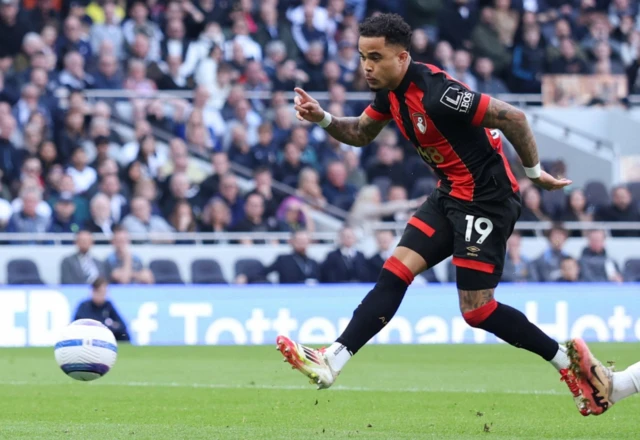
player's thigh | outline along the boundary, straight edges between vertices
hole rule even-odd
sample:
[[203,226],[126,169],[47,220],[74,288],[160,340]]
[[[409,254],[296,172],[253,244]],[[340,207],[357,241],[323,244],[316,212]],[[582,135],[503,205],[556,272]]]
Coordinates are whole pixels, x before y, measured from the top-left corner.
[[452,220],[454,232],[453,247],[453,263],[456,267],[456,277],[458,289],[468,291],[478,291],[492,289],[496,287],[501,277],[504,266],[507,240],[511,233],[520,214],[521,207],[519,197],[515,195],[501,202],[486,202],[468,203],[450,200],[447,206],[447,216]]
[[436,265],[451,255],[453,250],[453,230],[439,202],[439,196],[436,190],[423,204],[409,220],[394,255],[402,261],[416,274]]

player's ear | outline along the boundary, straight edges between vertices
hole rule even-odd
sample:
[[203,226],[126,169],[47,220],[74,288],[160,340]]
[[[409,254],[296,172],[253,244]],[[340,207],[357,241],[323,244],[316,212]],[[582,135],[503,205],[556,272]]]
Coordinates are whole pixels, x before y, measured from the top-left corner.
[[398,54],[398,58],[401,64],[408,62],[409,58],[409,52],[405,50],[406,51],[403,51]]

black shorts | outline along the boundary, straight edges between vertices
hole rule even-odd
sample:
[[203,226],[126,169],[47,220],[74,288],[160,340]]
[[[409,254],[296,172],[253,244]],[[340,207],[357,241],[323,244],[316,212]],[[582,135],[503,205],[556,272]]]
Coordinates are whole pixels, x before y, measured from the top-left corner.
[[500,201],[467,202],[449,196],[436,189],[410,220],[398,245],[414,250],[423,257],[429,267],[433,267],[453,254],[453,263],[457,268],[457,279],[458,287],[464,290],[478,290],[496,287],[501,276],[504,265],[507,241],[513,230],[521,211],[521,197],[516,193]]

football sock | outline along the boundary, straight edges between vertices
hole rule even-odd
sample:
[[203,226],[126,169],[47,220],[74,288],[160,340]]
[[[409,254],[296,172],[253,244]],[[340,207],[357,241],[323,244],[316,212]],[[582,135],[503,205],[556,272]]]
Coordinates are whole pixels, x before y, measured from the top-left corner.
[[504,341],[518,348],[522,348],[538,355],[549,362],[558,354],[559,344],[543,332],[535,325],[521,312],[507,305],[493,301],[463,315],[469,325],[492,333]]
[[632,365],[625,370],[620,372],[613,372],[613,387],[611,395],[611,401],[615,403],[616,402],[632,395],[640,392],[640,362]]
[[558,350],[555,355],[549,362],[559,371],[563,369],[568,369],[570,365],[570,361],[567,354],[567,348],[559,344],[558,345]]
[[349,360],[352,355],[349,351],[346,346],[338,342],[334,342],[325,352],[325,357],[331,368],[334,372],[339,372]]
[[385,263],[375,286],[367,295],[355,310],[352,318],[347,327],[342,334],[335,342],[345,346],[352,356],[384,327],[393,317],[401,304],[407,289],[414,277],[411,271],[395,257],[390,257]]

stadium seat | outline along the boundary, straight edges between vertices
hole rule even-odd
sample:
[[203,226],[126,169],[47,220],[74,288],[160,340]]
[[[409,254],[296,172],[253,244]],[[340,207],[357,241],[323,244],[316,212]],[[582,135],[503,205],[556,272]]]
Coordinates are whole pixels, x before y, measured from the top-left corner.
[[256,259],[238,259],[235,264],[235,272],[236,276],[243,274],[247,277],[247,282],[250,284],[257,284],[268,283],[268,280],[266,279],[264,274],[265,268],[262,262]]
[[228,284],[224,277],[220,266],[218,262],[212,259],[195,259],[191,265],[191,282],[194,284]]
[[9,261],[7,267],[8,276],[7,279],[7,284],[12,285],[40,285],[44,284],[40,277],[38,268],[32,260],[26,259],[15,259]]
[[184,284],[177,265],[174,261],[165,259],[151,260],[149,267],[153,274],[155,279],[155,284]]
[[640,182],[631,182],[627,184],[627,186],[632,195],[633,200],[639,205],[640,205]]
[[584,191],[588,205],[599,207],[606,206],[610,204],[610,198],[609,193],[607,189],[603,183],[599,181],[590,181],[585,184]]
[[640,258],[631,259],[627,260],[624,266],[623,277],[625,282],[640,282]]
[[546,213],[555,218],[565,210],[567,202],[566,194],[562,191],[544,191],[542,194],[542,206]]

